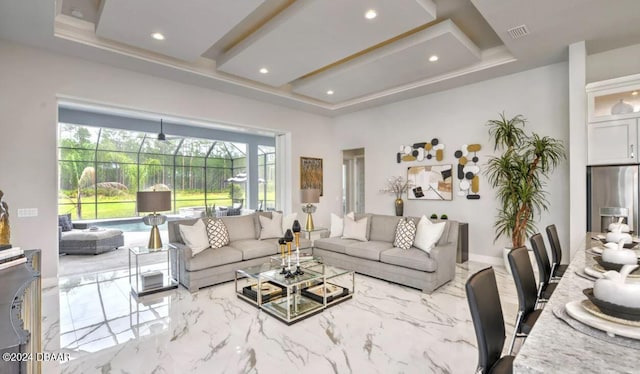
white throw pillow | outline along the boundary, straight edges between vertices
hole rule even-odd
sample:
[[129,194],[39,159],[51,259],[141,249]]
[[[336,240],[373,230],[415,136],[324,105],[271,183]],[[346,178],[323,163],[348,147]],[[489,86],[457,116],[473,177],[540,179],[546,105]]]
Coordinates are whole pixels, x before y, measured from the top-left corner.
[[259,214],[259,218],[261,226],[261,230],[259,239],[279,238],[283,236],[282,227],[282,221],[283,217],[281,213],[276,212],[272,212],[272,217],[270,218],[260,215]]
[[210,246],[214,249],[221,248],[229,244],[230,240],[229,234],[224,222],[220,219],[214,218],[210,218],[207,223],[206,228],[208,239]]
[[422,250],[429,253],[438,241],[442,235],[446,224],[446,222],[432,223],[427,217],[423,215],[418,223],[415,237],[413,246]]
[[206,230],[206,227],[203,221],[199,219],[192,225],[179,225],[179,230],[184,242],[187,247],[191,248],[192,256],[196,255],[210,247],[210,245]]
[[400,219],[397,225],[395,233],[394,246],[395,247],[407,250],[410,249],[413,244],[416,234],[417,229],[414,221],[410,219]]
[[330,237],[342,237],[344,229],[344,220],[335,214],[331,213]]
[[343,235],[342,238],[345,239],[355,239],[361,241],[368,241],[366,235],[367,233],[368,217],[361,218],[360,220],[356,221],[353,212],[345,216],[344,221]]
[[282,217],[282,234],[279,236],[281,237],[283,236],[287,229],[292,229],[293,223],[297,218],[297,213],[292,213]]

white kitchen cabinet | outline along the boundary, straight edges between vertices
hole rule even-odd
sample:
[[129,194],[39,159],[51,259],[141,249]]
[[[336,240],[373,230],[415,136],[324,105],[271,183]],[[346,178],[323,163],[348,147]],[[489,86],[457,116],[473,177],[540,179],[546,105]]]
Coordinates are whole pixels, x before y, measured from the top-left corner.
[[640,116],[640,74],[591,83],[586,86],[588,114],[587,132],[588,140],[588,165],[619,164],[635,164],[640,163],[638,155]]
[[617,164],[629,164],[638,163],[638,121],[635,119],[627,119],[625,120],[620,120],[592,123],[588,124],[588,165]]
[[586,90],[588,103],[588,122],[592,123],[623,119],[636,118],[640,117],[640,74],[630,76],[622,77],[599,82],[590,83],[586,86]]

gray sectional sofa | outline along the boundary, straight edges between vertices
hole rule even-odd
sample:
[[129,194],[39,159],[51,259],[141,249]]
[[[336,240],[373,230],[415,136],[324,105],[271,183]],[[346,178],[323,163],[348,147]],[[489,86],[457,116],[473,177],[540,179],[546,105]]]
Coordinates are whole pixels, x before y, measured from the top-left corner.
[[[271,212],[257,212],[249,215],[231,216],[220,217],[227,228],[230,238],[229,245],[215,249],[209,248],[193,257],[190,248],[185,245],[180,233],[179,225],[193,225],[197,220],[206,218],[189,219],[172,221],[168,221],[168,231],[170,244],[177,247],[179,251],[172,251],[170,255],[175,256],[176,252],[180,257],[180,268],[178,269],[180,277],[180,283],[192,292],[196,291],[200,288],[233,280],[236,270],[250,266],[263,264],[270,261],[270,257],[279,253],[278,239],[269,239],[259,240],[261,228],[258,215],[271,216]],[[311,244],[309,240],[300,238],[300,248],[310,252]],[[175,272],[176,261],[174,257],[171,262]]]
[[[368,215],[368,241],[360,241],[352,239],[332,238],[315,239],[313,254],[322,257],[325,263],[353,270],[359,273],[383,279],[422,290],[423,292],[430,293],[455,277],[456,254],[458,243],[458,222],[448,220],[443,233],[436,245],[429,254],[415,247],[405,250],[393,247],[396,226],[401,217],[371,214],[361,215],[356,215],[356,221]],[[420,219],[416,217],[409,217],[417,224]]]

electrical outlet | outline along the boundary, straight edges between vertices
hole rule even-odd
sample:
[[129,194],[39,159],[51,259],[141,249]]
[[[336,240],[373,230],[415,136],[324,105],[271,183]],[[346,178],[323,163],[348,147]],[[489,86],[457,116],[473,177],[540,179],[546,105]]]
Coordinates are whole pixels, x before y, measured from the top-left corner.
[[38,209],[36,208],[20,208],[22,209],[17,209],[17,215],[19,218],[34,217],[38,216]]

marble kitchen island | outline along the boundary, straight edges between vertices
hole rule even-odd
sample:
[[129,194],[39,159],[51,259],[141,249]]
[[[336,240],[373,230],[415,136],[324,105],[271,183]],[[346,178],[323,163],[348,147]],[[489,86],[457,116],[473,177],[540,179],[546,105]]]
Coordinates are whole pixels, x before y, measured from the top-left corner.
[[[640,350],[626,347],[599,339],[588,335],[575,329],[554,315],[553,309],[562,306],[571,301],[587,299],[582,292],[585,288],[593,287],[594,282],[580,276],[575,273],[584,269],[586,264],[591,264],[595,262],[591,253],[581,249],[574,255],[570,265],[532,330],[514,360],[514,373],[638,373],[638,357]],[[585,248],[590,248],[599,244],[596,240],[592,242],[590,234],[585,241]]]

